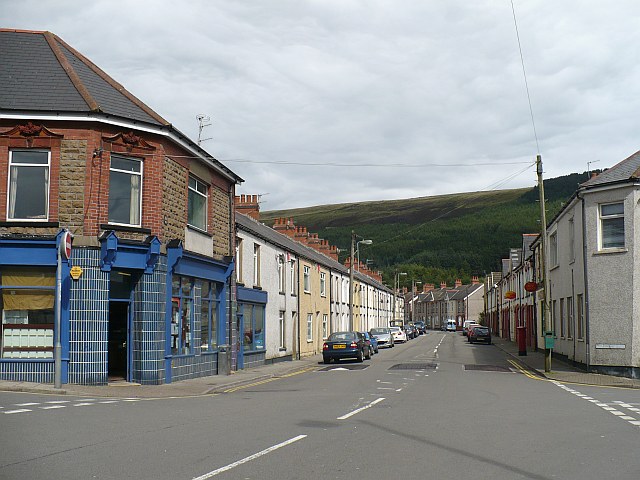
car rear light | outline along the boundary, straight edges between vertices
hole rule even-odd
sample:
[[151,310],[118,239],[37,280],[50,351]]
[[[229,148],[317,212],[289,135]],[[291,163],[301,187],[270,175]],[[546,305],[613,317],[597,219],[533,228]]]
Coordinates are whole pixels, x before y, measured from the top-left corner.
[[357,348],[357,346],[358,346],[356,342],[352,342],[350,345],[350,348]]
[[328,350],[328,345],[329,344],[325,343],[323,345],[323,350]]

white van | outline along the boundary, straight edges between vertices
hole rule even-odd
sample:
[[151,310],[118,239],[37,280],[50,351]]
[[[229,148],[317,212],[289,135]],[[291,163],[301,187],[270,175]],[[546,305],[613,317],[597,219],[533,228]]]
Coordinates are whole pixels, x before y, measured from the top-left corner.
[[454,320],[448,320],[447,323],[446,327],[446,331],[453,331],[455,332],[457,328],[456,321]]

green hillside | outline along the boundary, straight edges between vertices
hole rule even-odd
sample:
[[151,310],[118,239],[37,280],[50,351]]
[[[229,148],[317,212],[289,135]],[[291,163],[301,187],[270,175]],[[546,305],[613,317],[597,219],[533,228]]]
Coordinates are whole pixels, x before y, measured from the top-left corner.
[[[410,285],[412,279],[438,284],[442,281],[452,284],[457,277],[468,283],[474,274],[482,277],[488,272],[501,269],[501,259],[507,257],[510,248],[520,246],[522,233],[539,233],[539,216],[538,189],[532,188],[453,194],[400,200],[364,202],[262,212],[261,219],[265,224],[272,224],[275,218],[293,218],[297,226],[304,226],[341,249],[340,261],[348,256],[351,230],[355,230],[360,237],[374,240],[372,245],[360,245],[360,261],[372,260],[371,268],[383,271],[385,282],[392,286],[394,270],[408,272],[401,279],[404,286]],[[576,189],[579,183],[587,180],[587,173],[582,173],[546,180],[547,218],[551,219]]]

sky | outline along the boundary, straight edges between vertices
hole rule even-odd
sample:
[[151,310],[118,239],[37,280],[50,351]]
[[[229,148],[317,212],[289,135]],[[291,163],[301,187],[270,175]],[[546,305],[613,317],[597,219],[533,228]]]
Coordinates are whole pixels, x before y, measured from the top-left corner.
[[[92,0],[0,0],[0,27],[51,31],[74,47],[194,141],[198,141],[198,114],[210,118],[202,132],[202,147],[245,180],[236,193],[260,195],[261,210],[285,209],[316,205],[419,197],[451,193],[535,186],[535,155],[542,155],[545,178],[610,167],[640,149],[640,3],[636,0],[512,0],[492,0],[193,0]],[[525,85],[514,10],[526,75]]]

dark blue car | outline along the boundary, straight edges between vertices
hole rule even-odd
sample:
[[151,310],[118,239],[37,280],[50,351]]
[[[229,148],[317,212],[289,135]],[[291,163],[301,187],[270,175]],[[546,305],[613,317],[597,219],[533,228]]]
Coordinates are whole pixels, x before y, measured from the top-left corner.
[[368,332],[359,332],[365,337],[365,341],[369,346],[371,355],[378,352],[379,351],[377,338],[376,338]]
[[355,358],[358,362],[362,362],[366,356],[370,358],[369,349],[362,334],[358,332],[335,332],[329,336],[323,345],[323,360],[325,364],[330,363],[331,360],[338,361],[344,358]]

